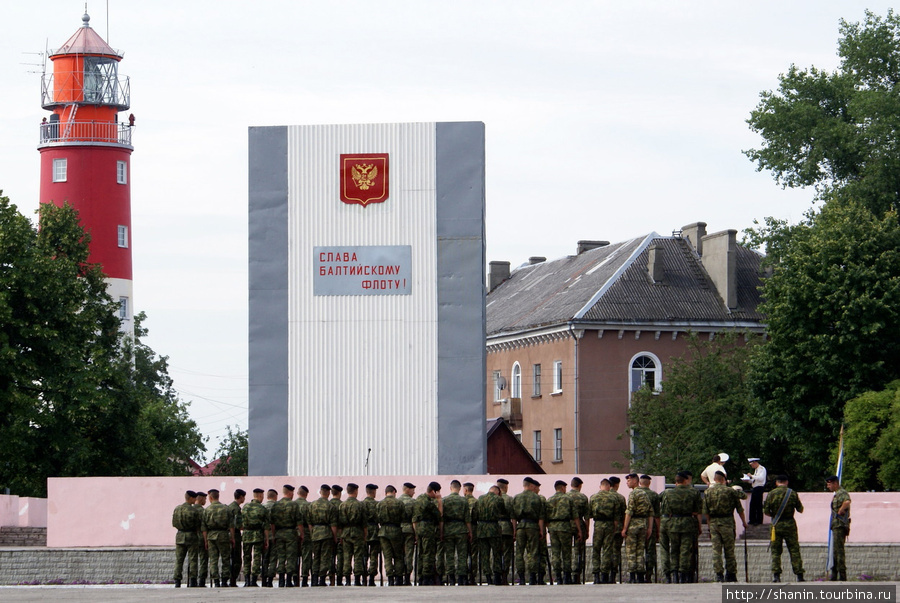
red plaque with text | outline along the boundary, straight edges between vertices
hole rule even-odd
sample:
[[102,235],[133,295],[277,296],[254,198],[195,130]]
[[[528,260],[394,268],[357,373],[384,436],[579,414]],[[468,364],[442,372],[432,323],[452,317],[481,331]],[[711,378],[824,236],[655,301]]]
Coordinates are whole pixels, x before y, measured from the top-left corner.
[[359,204],[365,207],[370,203],[380,203],[385,201],[389,194],[389,155],[385,153],[373,154],[340,154],[340,197],[343,202],[349,204]]

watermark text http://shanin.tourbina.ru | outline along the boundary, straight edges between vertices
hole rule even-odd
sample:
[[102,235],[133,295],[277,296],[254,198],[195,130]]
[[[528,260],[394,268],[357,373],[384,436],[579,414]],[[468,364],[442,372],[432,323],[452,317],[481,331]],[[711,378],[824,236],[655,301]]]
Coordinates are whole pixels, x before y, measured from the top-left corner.
[[722,585],[722,602],[778,601],[896,601],[896,585],[857,585],[792,584],[788,585]]

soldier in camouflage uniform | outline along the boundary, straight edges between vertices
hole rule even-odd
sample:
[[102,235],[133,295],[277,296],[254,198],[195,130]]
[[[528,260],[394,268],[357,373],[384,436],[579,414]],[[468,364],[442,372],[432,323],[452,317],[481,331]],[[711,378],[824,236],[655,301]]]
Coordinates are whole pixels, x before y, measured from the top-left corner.
[[425,493],[419,496],[416,500],[412,521],[421,551],[420,556],[421,573],[422,577],[420,584],[425,585],[437,585],[436,566],[437,540],[441,538],[442,528],[442,508],[441,485],[436,482],[430,482]]
[[370,483],[366,485],[366,496],[362,502],[365,506],[368,519],[366,550],[366,557],[368,561],[368,586],[375,586],[375,578],[379,571],[379,559],[381,555],[381,547],[378,532],[378,528],[376,508],[377,502],[376,498],[378,486]]
[[538,583],[538,576],[541,570],[541,558],[539,550],[544,537],[545,523],[545,511],[544,504],[536,489],[541,485],[531,477],[526,477],[523,483],[523,491],[513,498],[513,512],[514,526],[516,530],[516,567],[521,586],[525,584],[525,573],[529,573],[529,581],[533,585]]
[[333,547],[338,538],[338,523],[337,510],[328,498],[331,492],[331,487],[324,483],[320,488],[320,498],[310,504],[307,509],[307,521],[310,528],[312,543],[312,586],[326,586],[326,576],[330,571],[333,560]]
[[[273,587],[271,579],[274,575],[275,571],[275,561],[273,557],[275,550],[274,530],[271,525],[271,514],[270,517],[270,528],[268,534],[268,543],[263,552],[261,574],[263,578],[263,587]],[[271,513],[271,509],[277,501],[277,491],[273,489],[269,489],[266,493],[266,500],[262,505]]]
[[782,569],[781,558],[784,543],[786,543],[791,559],[791,564],[798,581],[804,581],[804,574],[796,524],[794,517],[795,511],[803,513],[803,506],[796,492],[788,487],[788,477],[780,474],[776,479],[776,488],[770,492],[764,504],[764,513],[772,518],[772,531],[773,537],[771,543],[773,582],[780,582]]
[[185,502],[175,508],[173,512],[172,525],[177,529],[175,550],[176,556],[174,575],[175,587],[180,588],[183,576],[184,557],[188,557],[188,565],[189,587],[197,587],[197,548],[199,544],[197,533],[201,525],[200,517],[195,507],[196,493],[189,490],[185,492]]
[[293,502],[294,486],[287,484],[282,489],[283,497],[274,504],[270,511],[271,522],[275,531],[275,540],[274,563],[270,562],[270,578],[278,573],[278,586],[281,588],[294,586],[293,580],[294,566],[298,556],[297,543],[298,533],[297,529],[302,523],[298,515],[298,508]]
[[[473,495],[474,489],[474,484],[470,482],[463,483],[463,494],[469,506],[471,522],[471,530],[472,538],[467,544],[467,583],[474,586],[477,569],[477,540],[476,536],[477,532],[477,526],[474,514],[474,507],[477,502],[477,498]],[[511,506],[510,508],[510,518],[511,516]]]
[[[703,512],[706,516],[712,542],[714,568],[716,573],[716,581],[737,582],[737,565],[735,555],[735,531],[734,512],[737,511],[741,519],[745,531],[747,526],[741,499],[735,490],[725,485],[726,478],[725,473],[717,470],[714,474],[714,484],[706,490],[703,502]],[[725,573],[723,578],[723,566],[722,559],[723,553],[725,561],[724,567]]]
[[245,570],[245,586],[259,587],[258,580],[260,574],[263,551],[268,545],[268,535],[270,523],[270,517],[269,510],[261,504],[263,499],[264,490],[257,488],[253,490],[253,497],[249,503],[245,504],[242,510],[243,546],[243,563]]
[[589,513],[594,522],[592,548],[592,565],[595,584],[615,583],[615,579],[612,572],[615,564],[614,547],[614,535],[621,530],[616,520],[619,503],[617,495],[611,491],[609,479],[601,479],[600,490],[589,499]]
[[472,517],[475,522],[475,535],[481,566],[479,576],[483,573],[488,584],[492,584],[502,582],[501,572],[502,568],[502,543],[501,539],[502,529],[498,520],[504,511],[504,506],[499,486],[493,484],[488,492],[477,499],[472,511]]
[[645,549],[649,525],[654,519],[654,512],[651,499],[646,490],[639,488],[639,478],[634,472],[626,476],[626,483],[632,490],[629,496],[626,508],[624,525],[621,534],[625,541],[625,551],[629,583],[639,583],[648,581],[645,570]]
[[701,530],[700,514],[702,513],[702,502],[700,493],[692,486],[690,478],[685,472],[679,472],[675,478],[675,488],[665,490],[660,498],[661,516],[661,539],[665,556],[663,560],[666,582],[683,583],[691,582],[693,577],[693,545]]
[[[343,546],[341,536],[343,530],[343,526],[340,522],[340,516],[339,509],[342,502],[341,498],[343,490],[342,486],[336,484],[331,486],[331,497],[329,501],[335,509],[338,523],[338,538],[334,543],[333,558],[330,573],[330,581],[332,585],[342,586],[340,573],[343,569]],[[348,576],[348,586],[350,585]]]
[[652,478],[645,474],[640,476],[639,481],[640,487],[646,491],[651,500],[654,512],[654,517],[648,523],[648,536],[645,547],[646,578],[648,582],[652,581],[652,577],[655,572],[657,565],[657,543],[659,539],[660,527],[660,495],[656,492],[650,489]]
[[[241,505],[243,505],[246,498],[246,492],[242,489],[236,489],[234,493],[234,500],[228,505],[232,510],[234,521],[234,542],[232,547],[231,560],[231,564],[230,587],[236,587],[242,564],[242,554],[243,550],[242,541],[242,522]],[[245,588],[249,584],[249,580],[244,583]]]
[[547,529],[550,535],[552,562],[552,567],[558,584],[573,584],[570,570],[572,566],[572,541],[574,533],[580,541],[581,537],[581,528],[577,521],[577,512],[573,506],[572,499],[566,491],[566,481],[558,480],[554,483],[555,493],[547,501]]
[[365,506],[358,499],[359,486],[354,483],[348,483],[347,488],[348,498],[339,505],[339,522],[342,527],[341,538],[343,545],[343,563],[341,575],[346,576],[346,585],[350,585],[351,569],[354,576],[354,586],[366,586],[361,581],[366,574],[365,554],[368,524],[368,517]]
[[443,530],[446,571],[448,575],[448,584],[452,585],[457,582],[461,585],[467,585],[467,560],[466,556],[467,546],[471,539],[471,514],[467,500],[460,495],[461,483],[454,479],[450,485],[451,494],[443,498]]
[[211,502],[209,507],[204,510],[203,521],[204,529],[204,538],[209,552],[210,564],[210,573],[215,587],[228,586],[230,579],[230,563],[231,551],[234,541],[234,519],[232,509],[219,501],[219,491],[211,488],[208,493]]
[[411,573],[417,569],[415,560],[417,544],[417,538],[412,523],[412,518],[415,506],[415,494],[416,486],[406,481],[403,485],[403,494],[399,497],[404,509],[404,520],[401,525],[404,545],[403,549],[404,561],[404,569],[405,573],[403,585],[408,586],[412,585],[410,577]]
[[611,491],[616,495],[618,503],[616,513],[616,519],[618,527],[617,531],[614,535],[613,550],[614,558],[614,566],[612,572],[614,583],[616,575],[620,575],[622,566],[622,548],[624,540],[621,532],[621,528],[624,524],[625,518],[625,512],[627,504],[625,497],[618,492],[621,480],[616,476],[611,476],[609,479],[611,487]]
[[376,516],[379,527],[379,537],[389,586],[402,586],[407,573],[404,566],[402,523],[406,517],[402,502],[396,496],[396,488],[392,485],[388,485],[385,489],[385,498],[376,504]]
[[500,496],[503,501],[503,511],[499,521],[501,529],[501,567],[502,583],[506,586],[513,578],[511,574],[514,568],[515,540],[511,521],[512,513],[512,497],[508,495],[509,481],[503,478],[499,478],[496,483],[500,491]]
[[297,508],[297,516],[300,526],[299,558],[296,563],[297,571],[296,576],[302,578],[302,587],[308,587],[311,573],[312,563],[312,542],[307,517],[309,503],[307,499],[309,491],[306,486],[302,485],[297,488],[297,498],[293,503]]
[[587,522],[590,516],[590,506],[588,497],[581,492],[583,484],[583,480],[576,476],[570,482],[571,488],[569,492],[576,514],[576,520],[581,529],[582,539],[574,539],[573,562],[572,568],[574,575],[574,582],[579,584],[583,583],[583,576],[586,564],[586,539],[588,535]]
[[850,510],[851,500],[849,494],[841,486],[839,476],[833,475],[826,479],[826,485],[828,490],[834,493],[831,505],[831,522],[830,526],[832,533],[833,554],[830,578],[831,581],[847,581],[845,554],[845,542],[850,530]]
[[200,518],[200,524],[197,531],[198,546],[196,550],[196,560],[198,568],[199,587],[206,587],[209,569],[209,561],[208,552],[203,535],[204,529],[202,523],[204,508],[206,504],[207,492],[197,492],[197,501],[194,506]]

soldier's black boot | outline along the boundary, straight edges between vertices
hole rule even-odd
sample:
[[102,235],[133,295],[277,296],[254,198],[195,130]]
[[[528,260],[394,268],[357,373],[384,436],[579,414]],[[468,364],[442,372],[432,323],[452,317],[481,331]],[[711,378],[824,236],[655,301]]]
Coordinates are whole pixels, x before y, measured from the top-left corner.
[[631,584],[636,583],[637,581],[636,573],[634,572],[630,572],[629,574],[628,583]]
[[[363,584],[361,582],[361,576],[357,575],[356,575],[354,579],[354,586],[363,586]],[[348,578],[348,583],[349,581],[349,576]]]
[[776,573],[774,574],[773,575],[773,583],[780,583],[781,581],[781,575],[780,573]]
[[213,581],[213,587],[215,588],[219,588],[220,586],[220,579],[218,578],[214,578]]
[[368,586],[372,587],[376,586],[375,579],[375,575],[373,574],[368,577]]
[[594,579],[593,584],[602,584],[601,576],[600,572],[595,572],[593,573],[593,577]]
[[467,586],[468,584],[468,578],[466,574],[461,574],[457,576],[457,581],[458,585],[463,586]]
[[202,587],[205,588],[206,586],[206,579],[204,578],[200,578],[199,580],[198,587]]
[[526,585],[525,574],[524,572],[520,572],[516,575],[518,575],[518,582],[520,586],[522,586]]
[[229,584],[227,584],[231,587],[237,587],[236,578],[236,576],[232,576],[230,579]]
[[572,584],[572,573],[570,572],[564,572],[563,576],[563,580],[562,583],[565,584]]
[[497,585],[504,585],[505,581],[505,580],[500,572],[495,572],[494,575],[494,584]]
[[797,580],[799,582],[803,582],[805,581],[803,572],[798,574],[796,574]]
[[245,579],[245,581],[243,587],[249,587],[251,582],[250,574],[249,573],[244,575]]
[[181,586],[181,581],[180,579],[176,579],[174,582],[174,587],[176,588],[180,588]]
[[278,587],[280,588],[284,588],[285,586],[285,574],[283,573],[279,573],[278,576]]
[[722,573],[717,573],[715,577],[715,581],[718,582],[724,582],[724,577]]
[[319,586],[323,587],[327,586],[326,579],[326,575],[322,574],[324,575],[320,575],[319,580]]
[[830,574],[829,581],[837,581],[838,579],[837,575],[837,571],[836,569],[832,569]]
[[737,576],[734,574],[726,571],[725,576],[725,582],[734,583],[738,582],[737,581]]

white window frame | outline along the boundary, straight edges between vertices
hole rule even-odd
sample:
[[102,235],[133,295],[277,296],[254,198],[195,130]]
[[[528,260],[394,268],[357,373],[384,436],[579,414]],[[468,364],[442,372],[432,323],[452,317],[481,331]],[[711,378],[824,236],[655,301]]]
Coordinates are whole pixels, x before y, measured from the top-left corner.
[[117,243],[119,248],[129,248],[129,240],[128,225],[118,225],[117,230]]
[[117,183],[123,185],[127,184],[128,177],[127,176],[127,162],[120,160],[117,162],[116,179]]
[[[662,388],[662,364],[659,358],[651,352],[644,351],[636,354],[632,357],[628,364],[628,369],[629,391],[631,395],[647,382],[647,375],[653,373],[653,390],[658,393]],[[642,357],[646,357],[654,363],[654,368],[649,370],[644,367],[634,368],[634,363]],[[640,376],[640,382],[635,381],[638,376]],[[637,375],[636,371],[641,371]]]
[[522,382],[521,365],[516,361],[513,365],[511,374],[510,397],[521,399]]
[[541,438],[542,438],[540,430],[533,430],[533,456],[536,462],[540,463],[542,461],[541,448]]
[[67,158],[53,158],[52,173],[52,182],[67,182]]
[[537,363],[532,365],[533,386],[533,390],[532,397],[541,397],[541,363]]
[[554,461],[558,462],[563,460],[562,447],[562,428],[554,428]]
[[502,375],[501,371],[495,370],[493,373],[494,397],[494,402],[498,403],[502,401],[502,390],[500,386]]
[[562,360],[555,360],[553,366],[553,389],[552,394],[560,394],[563,390],[563,365]]
[[119,318],[125,320],[129,319],[128,308],[128,297],[124,296],[119,296]]

